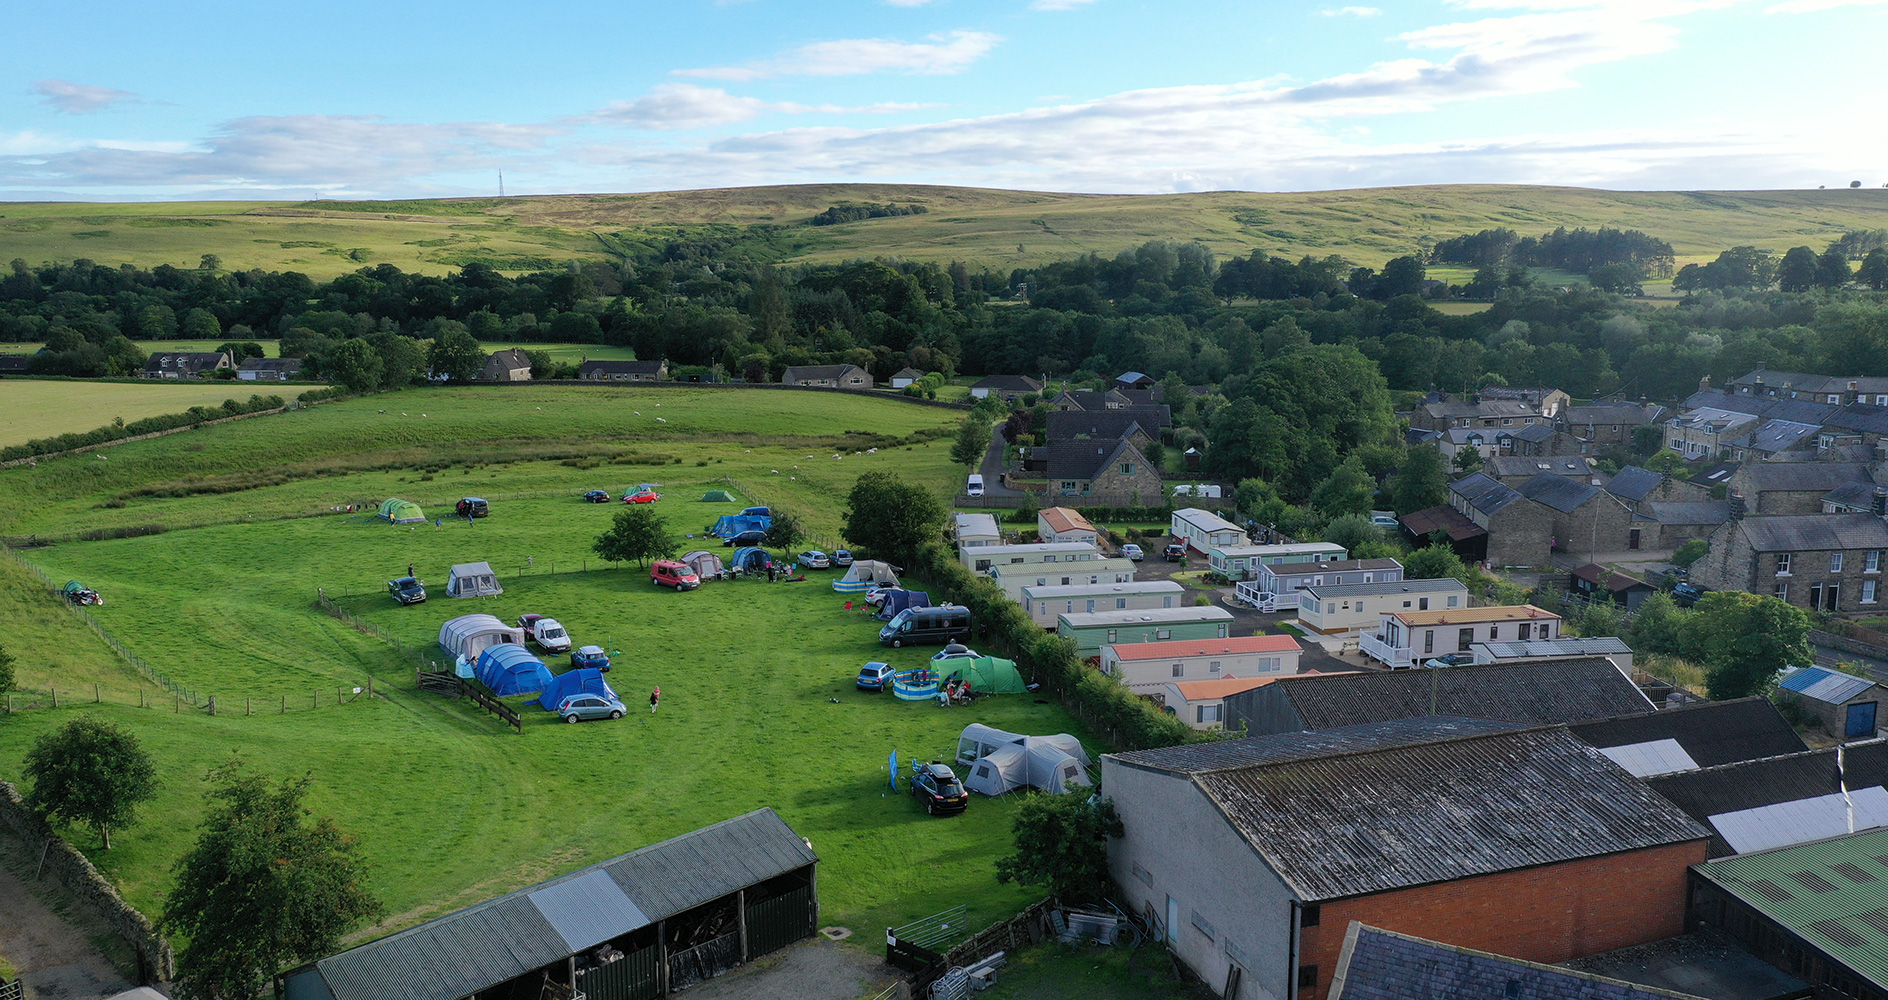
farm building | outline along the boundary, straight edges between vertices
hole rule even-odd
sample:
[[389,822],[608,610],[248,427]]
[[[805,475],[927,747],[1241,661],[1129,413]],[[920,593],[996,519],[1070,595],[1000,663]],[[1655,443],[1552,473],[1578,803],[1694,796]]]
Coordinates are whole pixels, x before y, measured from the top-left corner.
[[1558,635],[1561,617],[1531,605],[1383,612],[1376,632],[1367,632],[1360,637],[1361,652],[1393,668],[1416,666],[1431,658],[1452,653],[1468,653],[1475,641],[1550,639]]
[[958,560],[974,572],[988,575],[993,566],[1003,565],[1061,564],[1102,558],[1092,544],[1077,542],[1057,543],[1045,542],[1007,545],[988,545],[960,551]]
[[1209,568],[1233,580],[1256,580],[1263,566],[1272,566],[1329,563],[1345,560],[1348,554],[1342,546],[1327,542],[1254,545],[1242,543],[1211,546],[1207,551]]
[[519,996],[582,995],[594,1000],[645,1000],[670,994],[810,936],[818,922],[816,855],[770,808],[763,808],[460,910],[285,973],[277,979],[284,1000],[454,1000]]
[[238,380],[257,381],[284,381],[299,378],[305,360],[301,358],[247,358],[236,367]]
[[1179,607],[1170,609],[1062,614],[1058,616],[1057,634],[1074,640],[1078,657],[1097,656],[1104,645],[1164,641],[1174,639],[1229,639],[1233,618],[1231,613],[1220,607]]
[[391,497],[380,505],[376,516],[395,524],[423,523],[426,519],[420,507],[413,502]]
[[1378,625],[1381,612],[1388,610],[1422,610],[1466,607],[1470,601],[1466,587],[1457,580],[1445,577],[1440,579],[1411,580],[1308,587],[1298,592],[1298,616],[1300,624],[1321,634],[1356,633]]
[[1642,778],[1804,752],[1808,747],[1766,698],[1754,696],[1719,702],[1701,702],[1659,711],[1571,724],[1568,729],[1581,740],[1597,748],[1632,773]]
[[523,644],[525,639],[521,629],[508,625],[495,616],[480,613],[455,617],[442,624],[439,634],[438,644],[447,656],[455,658],[463,656],[468,662],[476,660],[479,653],[492,646],[502,644]]
[[[1642,776],[1649,786],[1711,830],[1710,856],[1721,857],[1803,843],[1858,831],[1888,827],[1888,743],[1873,740],[1811,750],[1800,749],[1772,756]],[[1747,741],[1752,748],[1780,740]],[[1572,727],[1577,736],[1583,727]]]
[[978,548],[997,545],[1001,543],[1000,529],[994,516],[980,513],[956,513],[953,518],[953,537],[960,548]]
[[1181,639],[1104,645],[1100,651],[1100,670],[1139,694],[1157,693],[1166,683],[1183,680],[1218,680],[1230,677],[1246,678],[1298,674],[1302,646],[1290,635],[1232,636],[1224,639]]
[[1250,589],[1285,596],[1309,586],[1342,585],[1396,581],[1405,578],[1401,563],[1392,558],[1344,559],[1331,560],[1327,557],[1279,559],[1267,558],[1255,563],[1247,563],[1253,574]]
[[1045,542],[1083,542],[1094,546],[1098,541],[1098,532],[1094,525],[1084,516],[1072,508],[1051,507],[1038,512],[1037,523],[1039,537]]
[[1827,733],[1847,739],[1866,739],[1874,737],[1881,722],[1877,709],[1883,696],[1883,689],[1871,680],[1818,667],[1808,667],[1788,672],[1779,683],[1778,697],[1794,702],[1819,719]]
[[580,380],[605,381],[649,382],[666,380],[668,376],[668,367],[665,359],[652,361],[628,360],[586,360],[581,363],[577,373]]
[[141,374],[145,378],[170,379],[194,379],[202,377],[207,373],[233,367],[230,355],[225,352],[162,352],[149,355]]
[[1138,567],[1135,562],[1126,558],[1113,557],[1086,559],[1075,562],[1041,563],[993,566],[987,575],[1011,600],[1022,601],[1022,590],[1029,587],[1076,586],[1099,587],[1105,585],[1133,583]]
[[519,347],[495,352],[489,356],[478,374],[474,376],[474,381],[485,382],[518,382],[531,380],[531,360],[526,351]]
[[1519,663],[1545,659],[1599,656],[1607,658],[1622,670],[1630,671],[1633,665],[1633,651],[1627,643],[1616,637],[1563,637],[1555,639],[1538,639],[1523,641],[1499,641],[1477,642],[1471,646],[1472,663]]
[[1018,596],[1025,610],[1038,625],[1049,630],[1056,629],[1058,616],[1063,613],[1134,610],[1175,607],[1183,602],[1185,588],[1176,581],[1158,581],[1060,585],[1024,586]]
[[[1323,1000],[1352,920],[1536,962],[1559,962],[1670,937],[1684,931],[1686,867],[1705,858],[1706,830],[1562,728],[1527,728],[1479,719],[1414,718],[1319,732],[1217,741],[1102,756],[1102,783],[1126,830],[1108,846],[1110,870],[1134,913],[1147,915],[1175,956],[1226,998]],[[1305,681],[1278,680],[1249,694]]]
[[1184,508],[1173,511],[1169,532],[1192,549],[1205,555],[1214,547],[1225,547],[1249,544],[1249,538],[1241,528],[1211,512],[1195,508]]
[[1658,588],[1643,580],[1625,573],[1607,569],[1596,564],[1589,563],[1572,570],[1569,580],[1570,590],[1590,601],[1605,600],[1623,606],[1627,611],[1636,612],[1648,597],[1658,592]]
[[448,575],[447,596],[455,598],[489,596],[504,593],[488,561],[453,565]]
[[1697,995],[1637,984],[1584,971],[1527,961],[1371,927],[1353,919],[1349,926],[1331,980],[1331,993],[1323,1000],[1431,1000],[1438,997],[1481,997],[1523,1000],[1704,1000]]

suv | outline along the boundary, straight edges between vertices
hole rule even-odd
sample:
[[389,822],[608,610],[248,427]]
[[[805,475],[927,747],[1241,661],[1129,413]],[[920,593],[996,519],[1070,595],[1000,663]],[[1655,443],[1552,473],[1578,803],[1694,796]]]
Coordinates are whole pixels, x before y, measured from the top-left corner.
[[658,560],[653,565],[651,571],[652,583],[659,586],[668,586],[678,591],[695,589],[701,585],[700,577],[688,563],[671,560]]
[[929,763],[915,764],[911,784],[912,793],[925,807],[927,813],[934,816],[961,813],[967,809],[968,795],[950,767],[940,762],[934,761]]
[[593,503],[609,503],[611,499],[609,492],[604,490],[590,490],[585,493],[583,498],[586,502]]
[[826,569],[831,567],[831,559],[823,550],[808,550],[799,554],[797,561],[803,567],[814,569]]
[[459,500],[455,506],[455,512],[459,517],[474,518],[480,518],[489,516],[489,505],[486,499],[474,497],[467,497]]
[[423,603],[426,599],[426,594],[420,581],[411,575],[388,581],[387,588],[389,593],[398,604],[405,605]]
[[1186,555],[1186,547],[1184,543],[1175,542],[1167,544],[1163,550],[1163,558],[1169,562],[1179,562],[1184,560]]
[[857,689],[877,692],[883,690],[885,686],[891,683],[895,671],[888,663],[877,661],[869,661],[861,668],[855,682]]

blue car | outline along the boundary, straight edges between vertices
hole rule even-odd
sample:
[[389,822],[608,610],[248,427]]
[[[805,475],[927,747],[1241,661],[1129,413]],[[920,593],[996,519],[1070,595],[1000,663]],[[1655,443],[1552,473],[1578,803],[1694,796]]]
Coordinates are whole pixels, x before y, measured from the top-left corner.
[[601,647],[594,645],[586,645],[571,652],[570,661],[572,669],[592,668],[604,672],[609,672],[612,666],[610,657]]
[[870,661],[862,667],[855,682],[858,690],[881,691],[892,681],[894,669],[886,662]]

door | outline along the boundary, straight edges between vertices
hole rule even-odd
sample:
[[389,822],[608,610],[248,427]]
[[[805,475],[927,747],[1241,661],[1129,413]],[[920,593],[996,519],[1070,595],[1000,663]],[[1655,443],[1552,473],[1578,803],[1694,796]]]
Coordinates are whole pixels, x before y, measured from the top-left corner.
[[1641,543],[1641,529],[1632,529],[1629,531],[1628,550],[1639,550]]
[[1877,703],[1869,702],[1848,706],[1844,738],[1850,739],[1871,737],[1875,734]]
[[1167,940],[1169,944],[1177,944],[1178,938],[1178,928],[1180,909],[1178,901],[1170,896],[1166,896],[1166,924]]

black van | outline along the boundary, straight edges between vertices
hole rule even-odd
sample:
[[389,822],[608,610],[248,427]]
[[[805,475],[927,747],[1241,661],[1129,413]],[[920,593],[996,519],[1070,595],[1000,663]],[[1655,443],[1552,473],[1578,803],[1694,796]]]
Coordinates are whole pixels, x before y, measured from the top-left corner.
[[461,517],[472,518],[488,517],[490,512],[488,503],[484,498],[468,497],[459,500],[455,507],[456,514]]
[[879,633],[879,643],[897,648],[904,645],[937,644],[966,641],[970,638],[971,616],[967,607],[953,605],[908,608],[898,613]]

